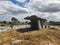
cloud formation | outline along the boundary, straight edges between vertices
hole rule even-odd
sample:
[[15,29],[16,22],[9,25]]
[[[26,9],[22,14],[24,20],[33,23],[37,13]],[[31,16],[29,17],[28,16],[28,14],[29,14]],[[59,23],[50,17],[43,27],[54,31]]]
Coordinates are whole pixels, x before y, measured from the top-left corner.
[[[2,20],[1,16],[4,17],[3,14],[4,16],[5,14],[5,18],[3,18],[6,19],[6,18],[8,19],[11,19],[11,18],[12,17],[16,17],[17,18],[21,21],[25,21],[23,19],[25,18],[23,17],[30,16],[32,14],[36,14],[38,16],[49,20],[49,21],[53,20],[54,21],[60,21],[60,1],[58,0],[30,0],[30,1],[26,6],[25,4],[26,8],[22,7],[19,5],[15,4],[9,0],[0,0],[0,17]],[[8,17],[9,17],[11,17],[10,18],[7,18]],[[19,1],[20,3],[21,0]],[[25,0],[22,1],[23,2]],[[9,16],[7,16],[7,15],[8,15]],[[18,1],[18,0],[17,0],[17,1]]]
[[[45,1],[41,0],[38,0],[34,1],[34,0],[30,3],[29,7],[30,6],[33,11],[30,13],[35,12],[33,13],[40,12],[37,14],[40,14],[39,17],[41,14],[41,12],[43,16],[42,17],[45,18],[50,21],[52,20],[55,21],[60,21],[60,18],[56,18],[59,17],[60,17],[59,12],[60,14],[60,1],[58,0],[43,0]],[[45,15],[43,15],[43,14],[44,14]],[[49,17],[50,17],[50,18],[49,19]]]
[[[4,20],[8,20],[7,21],[9,20],[10,22],[10,18],[15,17],[18,18],[18,15],[21,15],[19,17],[21,18],[22,13],[24,15],[28,13],[28,10],[19,6],[14,4],[10,1],[1,1],[0,4],[0,19]],[[8,18],[6,17],[10,17]],[[4,15],[6,16],[3,16]],[[8,15],[9,16],[7,16],[7,15]],[[3,17],[5,18],[2,18]],[[1,21],[2,20],[0,20],[0,21]]]
[[16,0],[19,2],[24,2],[26,0]]
[[46,4],[40,1],[36,1],[35,3],[32,3],[32,5],[30,5],[33,10],[40,12],[49,12],[53,13],[56,12],[60,12],[60,3],[48,3]]
[[27,10],[18,6],[14,5],[12,2],[8,1],[4,1],[3,3],[3,0],[0,4],[0,12],[3,14],[9,14],[13,15],[16,14],[20,14],[27,13]]

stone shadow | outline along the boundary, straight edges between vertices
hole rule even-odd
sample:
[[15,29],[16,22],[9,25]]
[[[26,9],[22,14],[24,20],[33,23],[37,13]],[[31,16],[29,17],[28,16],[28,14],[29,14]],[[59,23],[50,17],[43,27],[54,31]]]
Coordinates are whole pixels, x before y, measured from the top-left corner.
[[32,28],[20,28],[22,29],[17,29],[16,31],[21,33],[33,31],[36,31],[31,29]]

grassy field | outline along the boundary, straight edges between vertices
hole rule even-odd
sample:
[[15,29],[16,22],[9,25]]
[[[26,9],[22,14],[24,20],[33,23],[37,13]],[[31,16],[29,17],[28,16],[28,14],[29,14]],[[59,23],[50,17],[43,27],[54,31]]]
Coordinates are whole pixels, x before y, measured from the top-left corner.
[[[37,30],[23,33],[18,32],[15,30],[3,32],[0,36],[0,45],[56,45],[60,45],[60,30],[54,29],[39,29],[41,30]],[[14,44],[11,43],[16,40],[21,40],[19,42],[15,42]]]

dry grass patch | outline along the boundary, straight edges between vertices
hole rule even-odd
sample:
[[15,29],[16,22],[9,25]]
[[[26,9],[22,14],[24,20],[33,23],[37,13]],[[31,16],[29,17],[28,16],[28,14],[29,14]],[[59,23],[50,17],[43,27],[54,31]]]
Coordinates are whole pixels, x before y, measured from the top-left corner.
[[21,42],[15,44],[18,45],[44,45],[49,44],[60,45],[60,30],[50,29],[40,29],[42,30],[37,30],[23,33],[18,32],[15,30],[3,32],[0,36],[0,45],[13,45],[11,43],[13,42],[11,41],[17,40],[21,40]]

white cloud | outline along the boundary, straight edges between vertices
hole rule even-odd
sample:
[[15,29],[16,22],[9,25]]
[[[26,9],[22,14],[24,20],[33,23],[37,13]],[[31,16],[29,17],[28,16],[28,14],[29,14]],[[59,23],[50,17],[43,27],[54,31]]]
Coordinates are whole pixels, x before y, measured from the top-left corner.
[[[51,20],[56,21],[60,21],[60,1],[58,0],[31,0],[29,4],[28,2],[28,5],[25,6],[28,8],[23,8],[20,6],[16,5],[9,1],[0,1],[0,15],[10,15],[6,17],[9,17],[11,14],[11,17],[15,17],[21,21],[24,21],[24,17],[29,16],[33,14],[35,14],[40,17],[45,18],[50,21]],[[26,1],[24,0],[16,0],[20,2]],[[29,12],[29,13],[28,14],[28,12]],[[5,17],[5,19],[6,19],[6,18]]]
[[[29,6],[31,6],[29,7],[35,11],[42,12],[59,12],[60,10],[60,5],[59,7],[60,3],[58,1],[54,2],[56,1],[48,0],[49,1],[44,0],[43,2],[43,0],[41,1],[38,0],[30,2]],[[51,2],[50,3],[50,1],[51,1]],[[56,2],[57,2],[57,3],[56,4]]]
[[[59,14],[60,13],[60,1],[59,0],[34,0],[33,1],[31,0],[30,4],[28,6],[31,6],[29,7],[30,11],[32,14],[40,14],[40,15],[37,15],[42,17],[45,18],[50,21],[50,20],[53,20],[53,21],[60,21],[60,15]],[[59,12],[59,13],[58,12]],[[42,15],[42,16],[41,15]],[[59,17],[59,18],[58,18]]]
[[[10,18],[14,16],[15,17],[18,18],[18,15],[20,15],[19,17],[20,17],[21,20],[21,16],[23,14],[24,15],[28,13],[28,10],[26,8],[23,8],[17,5],[14,5],[12,2],[9,1],[2,1],[0,2],[0,15],[5,15],[5,18],[3,18],[3,20],[6,20],[7,17],[10,17],[10,18],[7,19],[8,21]],[[10,16],[12,16],[10,17]],[[7,15],[8,15],[8,16]],[[0,17],[1,17],[1,16]],[[3,16],[2,16],[3,17]],[[23,17],[23,16],[22,16]],[[2,19],[2,18],[1,19]]]
[[0,21],[11,21],[11,18],[16,16],[12,15],[0,15]]
[[[24,14],[22,13],[27,13],[27,9],[17,6],[19,5],[14,5],[12,2],[8,1],[3,1],[1,2],[0,3],[0,10],[1,8],[0,12],[4,12],[6,14],[10,14],[13,15],[14,13],[19,14],[19,13]],[[9,13],[7,13],[7,12],[8,12]]]
[[24,2],[26,0],[15,0],[19,2]]

